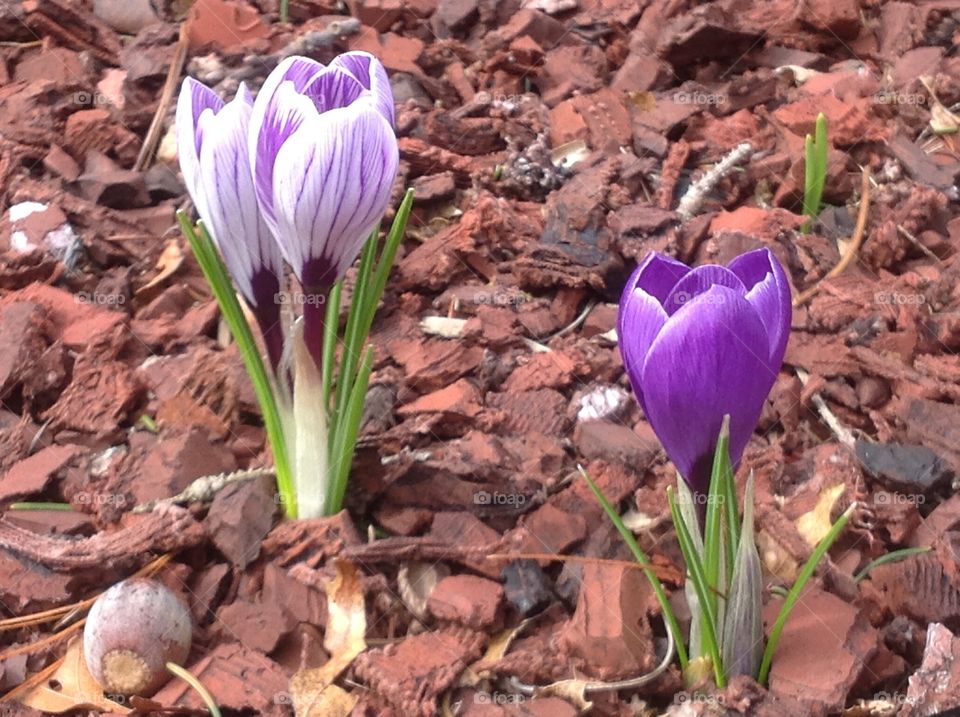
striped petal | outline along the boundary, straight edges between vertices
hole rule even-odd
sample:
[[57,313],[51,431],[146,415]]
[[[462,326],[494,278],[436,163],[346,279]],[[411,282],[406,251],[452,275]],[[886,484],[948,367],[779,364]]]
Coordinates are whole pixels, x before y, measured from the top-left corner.
[[180,166],[188,191],[199,208],[199,159],[203,137],[200,120],[208,110],[213,116],[223,108],[224,102],[216,93],[198,81],[188,77],[183,82],[178,100],[175,123]]
[[333,109],[346,107],[368,93],[362,84],[350,73],[345,70],[331,66],[313,77],[307,85],[303,88],[302,92],[313,101],[315,107],[320,114]]
[[[317,114],[313,108],[296,107],[298,128],[277,154],[273,176],[275,235],[285,255],[304,286],[310,290],[330,285],[343,276],[358,254],[368,236],[386,210],[399,161],[397,142],[392,129],[376,108],[372,98],[357,100],[348,107]],[[293,104],[295,97],[280,96],[280,105]],[[280,89],[280,95],[290,94],[292,87]]]
[[274,164],[277,153],[287,139],[297,130],[305,115],[299,111],[296,102],[281,103],[280,89],[285,86],[291,87],[297,97],[314,77],[324,71],[324,65],[305,57],[293,56],[282,61],[268,76],[255,101],[250,119],[248,145],[249,159],[255,182],[256,195],[266,219],[270,222],[273,218],[273,178]]
[[265,298],[253,290],[253,276],[263,269],[278,277],[283,269],[280,251],[258,209],[247,151],[248,126],[254,100],[242,84],[235,98],[215,115],[207,113],[200,119],[205,138],[199,157],[201,190],[204,206],[200,208],[200,213],[220,251],[225,263],[242,295],[255,307],[264,303]]
[[393,127],[395,123],[395,105],[392,90],[386,70],[380,61],[370,53],[359,51],[351,51],[338,56],[330,63],[330,67],[341,67],[347,70],[362,84],[364,88],[371,91],[375,97],[378,109]]

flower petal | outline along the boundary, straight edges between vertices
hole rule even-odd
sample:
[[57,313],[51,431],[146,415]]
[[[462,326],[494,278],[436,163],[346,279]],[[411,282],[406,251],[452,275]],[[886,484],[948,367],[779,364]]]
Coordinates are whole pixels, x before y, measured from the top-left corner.
[[742,295],[746,293],[746,288],[741,280],[730,270],[722,266],[710,264],[701,266],[694,269],[677,282],[664,302],[664,308],[668,315],[672,316],[684,305],[716,285],[727,287]]
[[638,266],[627,285],[629,287],[639,288],[659,301],[663,305],[672,289],[691,269],[685,264],[671,257],[652,251]]
[[765,399],[776,377],[767,364],[768,342],[766,329],[752,305],[734,289],[715,285],[678,309],[667,321],[648,352],[641,379],[647,417],[669,456],[695,493],[706,491],[717,440],[724,415],[730,414],[730,455],[734,466],[738,463],[755,427]]
[[790,331],[792,318],[792,298],[789,282],[780,263],[769,249],[764,248],[743,254],[729,263],[728,268],[740,278],[747,289],[746,298],[756,309],[768,332],[770,351],[770,366],[775,371],[780,371]]
[[387,207],[399,160],[397,141],[393,130],[376,108],[372,99],[362,98],[347,108],[335,109],[305,120],[278,152],[274,174],[273,194],[275,198],[276,236],[286,257],[307,290],[312,290],[320,283],[332,282],[342,277]]
[[252,280],[256,273],[266,270],[278,278],[283,270],[280,251],[258,209],[247,151],[248,125],[254,102],[245,86],[241,85],[235,98],[215,115],[208,113],[201,117],[204,138],[199,159],[199,175],[202,201],[197,208],[220,251],[225,264],[243,296],[254,308],[266,299],[253,290]]
[[202,133],[200,127],[200,119],[208,108],[214,116],[223,108],[224,102],[215,92],[189,76],[183,82],[178,100],[175,123],[177,138],[178,156],[182,173],[188,190],[196,205],[199,185],[199,157],[202,144]]
[[635,394],[645,411],[645,407],[640,378],[645,358],[651,344],[667,319],[662,303],[672,288],[691,269],[673,258],[651,251],[637,267],[629,279],[621,295],[617,324],[618,342],[623,362]]
[[280,148],[300,125],[304,119],[303,107],[296,102],[280,102],[284,94],[279,92],[283,86],[291,87],[297,97],[316,75],[324,71],[324,65],[305,57],[293,56],[283,61],[269,74],[257,96],[250,119],[248,144],[249,160],[255,181],[256,193],[261,209],[269,222],[273,217],[273,174],[276,155]]
[[646,411],[641,378],[644,364],[649,348],[662,328],[668,317],[657,299],[640,289],[635,289],[630,293],[624,292],[620,305],[618,316],[618,344],[624,366],[636,396],[642,408]]
[[334,109],[349,106],[367,91],[364,86],[350,73],[345,70],[331,66],[313,77],[307,85],[301,91],[312,100],[318,112],[322,113]]
[[386,70],[380,61],[370,53],[359,51],[350,51],[338,56],[330,63],[330,67],[342,67],[351,73],[364,87],[372,92],[376,98],[377,107],[392,127],[395,123],[395,107],[393,94]]

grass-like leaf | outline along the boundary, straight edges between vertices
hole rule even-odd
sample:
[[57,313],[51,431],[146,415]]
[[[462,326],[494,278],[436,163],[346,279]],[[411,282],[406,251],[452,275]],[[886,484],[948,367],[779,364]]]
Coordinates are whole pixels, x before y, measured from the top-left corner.
[[871,561],[860,571],[854,577],[855,582],[859,582],[867,577],[873,569],[881,565],[899,561],[911,556],[930,552],[932,548],[928,546],[899,549],[889,552]]
[[712,660],[716,685],[721,688],[725,687],[726,682],[716,629],[717,621],[709,583],[707,581],[704,567],[693,540],[678,507],[673,488],[668,486],[667,492],[668,500],[678,540],[690,578],[696,591],[700,609],[705,617],[701,623],[703,631],[701,637],[706,655]]
[[376,229],[362,251],[344,334],[344,340],[339,355],[339,369],[335,370],[337,352],[335,343],[338,339],[339,311],[342,292],[342,282],[333,289],[328,307],[323,352],[324,360],[323,393],[331,412],[329,424],[329,462],[330,478],[327,488],[326,512],[331,515],[341,509],[351,466],[373,359],[372,352],[366,345],[377,308],[381,299],[400,244],[403,238],[413,201],[413,189],[406,192],[385,240],[381,243]]
[[182,230],[210,286],[223,316],[236,342],[262,412],[268,440],[273,453],[278,490],[287,515],[292,518],[297,517],[297,503],[292,472],[284,430],[271,376],[265,366],[229,275],[208,232],[201,221],[194,228],[184,211],[178,211],[177,216]]
[[828,162],[827,119],[821,112],[817,118],[815,124],[814,136],[807,135],[805,139],[805,188],[803,204],[803,212],[808,218],[801,228],[804,233],[809,232],[813,220],[819,215],[826,178]]
[[783,628],[803,590],[820,561],[839,536],[850,519],[858,504],[852,503],[843,514],[839,517],[825,537],[820,541],[803,567],[786,598],[771,629],[767,644],[764,651],[757,679],[760,684],[766,684],[774,654],[776,650]]

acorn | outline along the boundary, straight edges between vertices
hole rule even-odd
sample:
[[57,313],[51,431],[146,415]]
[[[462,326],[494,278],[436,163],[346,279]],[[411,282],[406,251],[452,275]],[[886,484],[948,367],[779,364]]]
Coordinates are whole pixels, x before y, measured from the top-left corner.
[[92,606],[84,629],[83,652],[89,672],[107,694],[148,696],[160,688],[171,676],[165,666],[169,661],[180,665],[189,654],[192,637],[191,617],[185,606],[168,588],[152,580],[135,578],[116,584],[101,595]]

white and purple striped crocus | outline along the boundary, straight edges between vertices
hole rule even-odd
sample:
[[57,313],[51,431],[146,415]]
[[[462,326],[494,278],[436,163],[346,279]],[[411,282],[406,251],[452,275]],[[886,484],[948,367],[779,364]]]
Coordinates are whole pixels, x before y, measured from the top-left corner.
[[649,254],[633,273],[622,294],[618,318],[618,331],[620,350],[632,387],[651,425],[666,452],[695,495],[707,493],[715,450],[724,415],[730,415],[730,459],[736,467],[757,424],[766,397],[782,364],[790,330],[792,312],[790,287],[781,265],[769,250],[761,249],[741,255],[725,266],[705,265],[694,268],[658,253]]
[[269,74],[255,102],[243,84],[232,102],[224,103],[213,91],[189,77],[182,86],[177,111],[177,137],[181,168],[191,196],[240,291],[256,315],[275,371],[282,355],[284,336],[280,322],[280,291],[284,259],[290,265],[303,290],[304,341],[315,361],[320,364],[326,298],[333,285],[343,277],[387,208],[400,157],[394,129],[394,100],[383,64],[367,52],[349,52],[338,56],[327,66],[304,57],[288,57]]
[[342,279],[387,208],[399,161],[398,145],[394,129],[394,102],[386,71],[373,56],[359,51],[342,54],[326,66],[304,57],[288,57],[269,75],[252,108],[249,137],[249,156],[258,203],[264,219],[307,296],[324,298],[304,302],[304,340],[316,363],[320,362],[325,311],[323,304],[333,284]]
[[190,195],[240,292],[252,309],[260,327],[272,366],[276,369],[282,355],[284,338],[280,320],[280,306],[276,300],[282,274],[282,254],[258,208],[247,148],[250,118],[255,102],[243,83],[232,102],[226,103],[207,87],[189,77],[183,84],[177,105],[176,120],[178,151],[181,169]]

